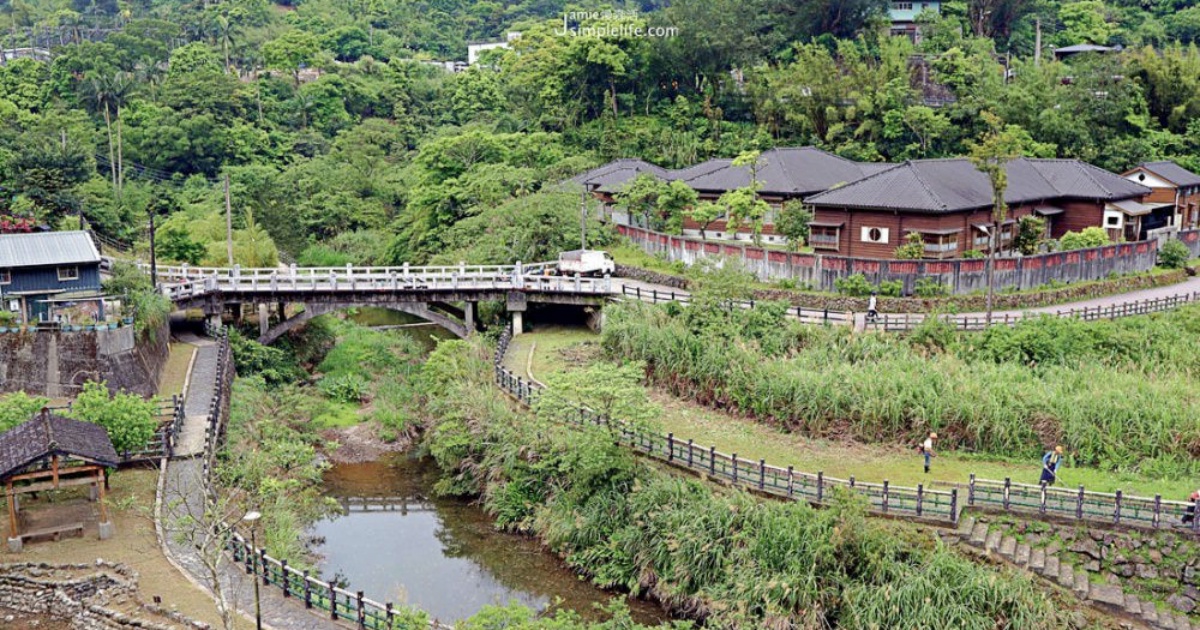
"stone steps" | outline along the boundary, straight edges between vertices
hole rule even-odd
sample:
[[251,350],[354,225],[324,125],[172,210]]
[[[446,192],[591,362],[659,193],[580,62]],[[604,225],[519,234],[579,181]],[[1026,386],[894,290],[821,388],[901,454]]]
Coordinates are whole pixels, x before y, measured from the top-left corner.
[[1013,536],[1006,536],[999,529],[993,530],[985,523],[968,516],[960,522],[956,533],[960,541],[991,554],[995,554],[1006,561],[1069,590],[1081,600],[1094,606],[1104,606],[1109,610],[1116,609],[1154,628],[1161,630],[1200,630],[1200,624],[1193,625],[1186,617],[1158,611],[1154,605],[1143,602],[1135,595],[1125,593],[1118,584],[1091,584],[1088,571],[1062,562],[1054,548],[1048,554],[1046,548],[1034,548],[1020,542]]

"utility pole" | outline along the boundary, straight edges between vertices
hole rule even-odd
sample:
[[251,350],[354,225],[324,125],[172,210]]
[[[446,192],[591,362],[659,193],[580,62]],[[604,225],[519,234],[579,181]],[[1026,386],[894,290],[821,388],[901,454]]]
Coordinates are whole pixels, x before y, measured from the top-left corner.
[[1035,66],[1039,66],[1040,64],[1042,44],[1042,33],[1040,16],[1035,16],[1035,58],[1034,56]]
[[230,179],[227,172],[224,178],[224,188],[226,211],[227,245],[228,264],[231,268],[234,264],[233,246],[232,229],[232,218],[230,188]]
[[155,221],[156,207],[153,201],[148,205],[149,223],[150,230],[149,234],[150,240],[150,270],[153,286],[157,289],[158,285],[157,278],[156,253],[156,245],[155,236],[156,232]]
[[587,211],[587,198],[586,187],[581,192],[581,250],[586,250],[586,233]]

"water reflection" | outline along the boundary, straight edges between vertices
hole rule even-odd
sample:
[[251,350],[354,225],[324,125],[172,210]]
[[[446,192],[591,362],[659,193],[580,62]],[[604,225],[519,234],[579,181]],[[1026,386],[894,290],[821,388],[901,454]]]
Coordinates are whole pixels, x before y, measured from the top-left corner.
[[[323,575],[345,577],[352,590],[363,590],[371,599],[414,605],[445,621],[466,618],[488,604],[504,604],[513,599],[538,610],[561,598],[561,605],[594,619],[602,616],[592,605],[615,597],[579,579],[533,540],[495,531],[481,510],[462,501],[431,497],[431,489],[438,473],[432,463],[401,455],[377,462],[336,466],[326,474],[327,493],[341,501],[348,514],[318,523],[313,532],[325,540],[319,551],[324,557],[320,565]],[[656,623],[666,618],[655,605],[630,599],[635,619],[643,623]]]

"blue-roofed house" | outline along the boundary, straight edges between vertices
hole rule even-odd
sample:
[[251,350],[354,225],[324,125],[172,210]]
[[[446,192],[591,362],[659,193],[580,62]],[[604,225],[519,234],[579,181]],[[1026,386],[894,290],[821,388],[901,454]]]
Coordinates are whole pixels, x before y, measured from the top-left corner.
[[103,304],[101,298],[100,255],[90,235],[83,231],[0,234],[0,299],[5,310],[17,312],[25,322],[54,321],[56,313],[63,308],[76,307],[89,317],[103,318]]

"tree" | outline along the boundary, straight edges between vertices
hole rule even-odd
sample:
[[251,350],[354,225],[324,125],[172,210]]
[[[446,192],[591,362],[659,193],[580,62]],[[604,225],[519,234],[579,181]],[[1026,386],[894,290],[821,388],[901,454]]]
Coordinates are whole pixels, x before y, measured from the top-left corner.
[[104,382],[86,382],[82,392],[75,400],[71,408],[65,412],[67,416],[99,425],[105,428],[114,447],[119,454],[137,451],[144,448],[153,437],[157,428],[157,405],[134,394],[124,393],[110,394]]
[[750,187],[744,187],[723,193],[717,203],[722,207],[726,215],[726,221],[727,231],[734,233],[744,225],[748,225],[751,230],[753,242],[758,246],[761,242],[761,236],[763,224],[766,216],[770,209],[769,205],[759,197],[755,189]]
[[293,78],[295,87],[299,88],[300,82],[299,75],[301,70],[313,61],[320,48],[319,40],[310,33],[300,30],[291,30],[277,38],[266,43],[262,47],[262,51],[267,67],[289,73]]
[[1013,242],[1013,247],[1024,255],[1036,254],[1038,246],[1045,237],[1046,229],[1046,219],[1030,215],[1021,218],[1018,224],[1018,230]]
[[659,412],[658,406],[651,401],[642,382],[646,367],[641,362],[630,362],[619,365],[603,362],[594,362],[581,369],[554,373],[546,376],[546,388],[536,402],[534,408],[536,414],[541,418],[556,421],[578,418],[577,409],[581,407],[589,409],[605,419],[613,421],[609,426],[610,431],[616,432],[620,423],[634,429],[646,429]]
[[698,194],[692,187],[681,181],[675,180],[664,188],[656,200],[658,213],[665,221],[667,232],[673,234],[681,234],[682,230],[684,214],[688,208],[693,207],[698,201]]
[[661,220],[654,220],[656,206],[660,197],[669,191],[666,183],[650,174],[642,173],[624,185],[620,192],[615,195],[617,206],[624,209],[631,217],[638,216],[643,217],[645,226],[649,229],[662,229]]
[[1116,27],[1108,22],[1107,8],[1102,0],[1075,0],[1077,1],[1063,3],[1059,11],[1059,18],[1065,29],[1059,35],[1060,42],[1064,45],[1087,43],[1106,45],[1116,31]]
[[994,283],[994,258],[1000,246],[998,242],[1000,228],[1007,219],[1008,206],[1004,198],[1007,185],[1007,171],[1008,163],[1022,155],[1022,138],[1010,128],[1003,127],[1000,119],[989,112],[984,112],[983,117],[992,127],[980,142],[971,147],[971,160],[977,169],[987,176],[992,190],[993,202],[991,219],[992,223],[988,233],[989,239],[989,248],[987,262],[987,275],[988,291],[986,303],[987,312],[986,321],[990,326],[992,315],[995,288]]
[[700,201],[685,211],[686,215],[698,225],[702,239],[706,241],[706,230],[713,222],[721,217],[723,212],[722,207],[716,203],[709,201]]
[[[123,168],[122,109],[127,103],[136,85],[133,74],[122,71],[117,71],[110,74],[91,77],[86,85],[92,100],[103,116],[107,132],[109,149],[109,160],[115,198],[120,203],[124,176]],[[116,134],[114,143],[113,122],[114,114],[116,121]]]
[[33,418],[35,414],[48,404],[49,400],[43,397],[31,397],[23,391],[19,391],[0,397],[0,432],[7,431]]
[[813,213],[801,200],[791,200],[784,203],[776,224],[777,231],[786,237],[792,250],[797,251],[806,244],[810,235],[810,224],[814,217]]

